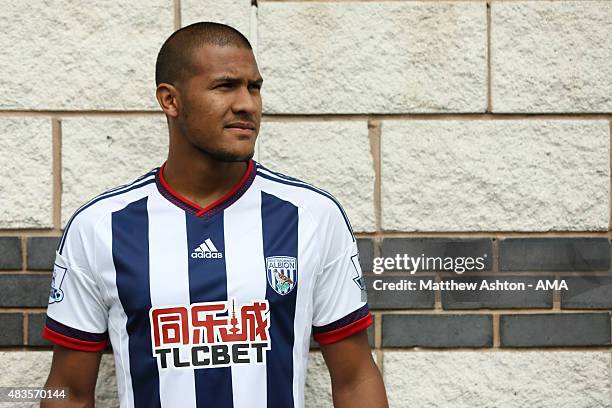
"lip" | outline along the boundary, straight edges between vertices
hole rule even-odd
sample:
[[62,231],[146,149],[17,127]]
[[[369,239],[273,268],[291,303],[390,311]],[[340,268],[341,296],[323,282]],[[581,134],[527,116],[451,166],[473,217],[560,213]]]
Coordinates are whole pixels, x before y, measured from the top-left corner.
[[237,121],[239,122],[235,122],[231,123],[225,127],[237,128],[248,129],[255,129],[255,127],[254,123],[245,121]]
[[225,127],[225,129],[229,130],[236,133],[246,135],[251,135],[255,133],[255,130],[250,128],[230,127]]

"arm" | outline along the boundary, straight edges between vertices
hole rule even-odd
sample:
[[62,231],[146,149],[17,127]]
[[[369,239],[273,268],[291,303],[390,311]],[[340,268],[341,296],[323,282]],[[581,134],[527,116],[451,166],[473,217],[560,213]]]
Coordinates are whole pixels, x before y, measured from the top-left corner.
[[334,408],[387,408],[388,406],[384,384],[379,370],[373,360],[368,342],[367,332],[363,330],[336,343],[320,345],[322,353],[329,370],[331,378]]
[[42,400],[40,408],[94,408],[94,402],[95,388],[102,351],[93,352],[72,350],[55,344],[53,351],[53,359],[50,374],[44,387],[67,387],[67,399],[63,400]]

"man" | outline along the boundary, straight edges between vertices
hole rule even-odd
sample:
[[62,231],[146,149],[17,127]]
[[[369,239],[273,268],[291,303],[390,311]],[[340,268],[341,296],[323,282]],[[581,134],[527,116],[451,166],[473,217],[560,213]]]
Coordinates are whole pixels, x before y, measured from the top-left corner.
[[157,99],[167,118],[170,137],[168,161],[130,184],[103,193],[80,208],[68,222],[58,248],[44,337],[56,343],[48,387],[70,387],[70,401],[54,405],[48,401],[41,406],[92,406],[101,353],[110,338],[114,353],[121,407],[237,407],[302,408],[310,333],[318,340],[331,375],[335,407],[387,407],[382,378],[372,358],[365,330],[371,323],[358,261],[356,242],[343,209],[331,195],[301,181],[271,171],[251,160],[262,114],[261,78],[249,41],[232,27],[214,23],[196,23],[175,32],[161,48],[156,65]]

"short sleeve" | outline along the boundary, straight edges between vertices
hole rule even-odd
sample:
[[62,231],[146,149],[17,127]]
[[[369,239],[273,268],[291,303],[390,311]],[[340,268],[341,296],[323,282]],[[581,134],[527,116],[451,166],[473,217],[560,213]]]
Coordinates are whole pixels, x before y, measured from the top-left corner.
[[86,262],[78,262],[87,256],[84,244],[87,240],[85,236],[71,229],[65,232],[65,243],[62,239],[56,255],[49,297],[46,322],[42,335],[46,339],[54,343],[70,348],[83,351],[96,351],[103,350],[106,346],[108,338],[107,328],[108,310],[104,303],[100,288],[93,276],[91,271],[87,270]]
[[315,283],[313,309],[313,338],[323,345],[339,341],[369,327],[373,321],[368,306],[356,242],[347,218],[339,204],[330,215],[328,224],[327,235],[322,241],[324,245],[323,249],[322,266]]

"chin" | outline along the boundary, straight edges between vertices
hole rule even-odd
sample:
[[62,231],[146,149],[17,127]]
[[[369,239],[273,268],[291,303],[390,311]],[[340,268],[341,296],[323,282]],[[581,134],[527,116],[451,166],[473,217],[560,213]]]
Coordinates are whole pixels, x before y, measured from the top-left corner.
[[208,156],[217,161],[226,162],[242,162],[249,161],[254,155],[254,146],[249,149],[237,149],[233,150],[225,149],[207,149],[200,147],[197,149],[204,153]]

